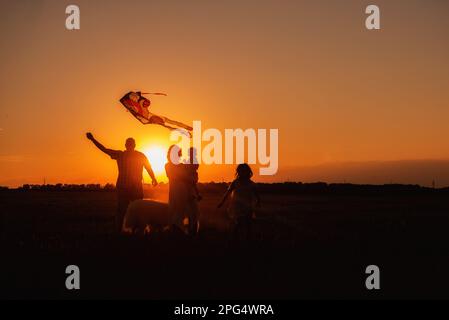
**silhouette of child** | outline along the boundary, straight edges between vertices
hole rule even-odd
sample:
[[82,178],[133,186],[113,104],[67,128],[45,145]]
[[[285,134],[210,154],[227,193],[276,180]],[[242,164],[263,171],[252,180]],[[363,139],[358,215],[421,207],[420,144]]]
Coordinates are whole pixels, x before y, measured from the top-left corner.
[[231,198],[228,211],[233,223],[233,234],[237,235],[243,232],[246,234],[246,238],[250,238],[251,227],[254,210],[254,205],[260,206],[260,198],[256,188],[256,184],[251,179],[253,172],[247,163],[237,165],[236,174],[235,173],[236,179],[233,181],[224,195],[222,201],[218,204],[218,208],[222,207],[222,206],[230,194]]
[[187,176],[191,191],[191,195],[199,202],[202,198],[199,192],[197,185],[199,179],[198,174],[199,165],[198,162],[196,153],[196,149],[192,147],[193,148],[189,148],[189,159],[186,164]]
[[188,200],[186,206],[186,211],[189,222],[188,233],[192,236],[196,234],[198,230],[199,212],[198,203],[196,203],[202,199],[197,186],[198,180],[198,170],[199,166],[196,155],[196,148],[189,148],[189,160],[185,163],[186,177],[186,182],[188,193]]

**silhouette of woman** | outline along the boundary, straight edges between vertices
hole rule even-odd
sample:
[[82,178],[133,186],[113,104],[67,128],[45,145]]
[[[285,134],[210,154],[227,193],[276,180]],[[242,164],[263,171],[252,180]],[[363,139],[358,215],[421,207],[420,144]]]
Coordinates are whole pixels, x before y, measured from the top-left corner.
[[167,155],[167,162],[165,166],[165,170],[169,181],[169,201],[168,205],[170,214],[173,218],[172,226],[179,230],[183,230],[183,224],[184,214],[187,202],[187,187],[185,183],[185,171],[184,164],[180,160],[182,155],[182,151],[180,147],[176,145],[172,145],[168,150]]

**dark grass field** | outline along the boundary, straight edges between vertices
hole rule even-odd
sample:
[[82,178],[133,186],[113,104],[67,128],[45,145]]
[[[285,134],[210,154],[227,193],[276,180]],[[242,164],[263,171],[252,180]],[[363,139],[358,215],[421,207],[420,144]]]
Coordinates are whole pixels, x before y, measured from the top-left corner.
[[[414,192],[367,194],[305,194],[262,194],[263,205],[254,224],[253,238],[248,241],[230,239],[225,211],[213,210],[220,196],[218,192],[205,192],[201,207],[201,231],[197,238],[192,239],[164,232],[157,232],[144,237],[113,235],[113,218],[115,210],[115,192],[26,191],[8,190],[0,192],[0,207],[3,223],[0,270],[0,293],[2,298],[124,298],[167,299],[283,299],[318,298],[449,298],[449,199],[446,192]],[[68,291],[65,287],[65,267],[71,264],[79,265],[81,272],[81,291]],[[365,288],[365,268],[371,264],[379,266],[381,274],[381,290],[370,291]]]

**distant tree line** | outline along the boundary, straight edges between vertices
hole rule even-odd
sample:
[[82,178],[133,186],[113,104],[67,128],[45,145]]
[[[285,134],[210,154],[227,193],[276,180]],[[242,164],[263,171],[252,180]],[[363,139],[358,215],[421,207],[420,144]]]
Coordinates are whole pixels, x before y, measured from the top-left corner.
[[[433,188],[425,187],[418,185],[391,184],[379,185],[341,183],[332,183],[330,184],[322,182],[311,183],[293,182],[286,182],[282,183],[257,183],[257,188],[260,193],[285,195],[284,194],[292,195],[299,194],[346,194],[350,195],[365,194],[388,194],[433,193],[445,193],[449,192],[449,187],[437,189]],[[228,187],[229,183],[200,183],[198,189],[203,193],[223,192]]]
[[[431,188],[418,185],[389,184],[381,185],[370,185],[343,183],[334,183],[330,184],[322,182],[311,183],[293,182],[286,182],[282,183],[256,183],[260,193],[285,195],[308,194],[382,194],[438,193],[445,193],[449,192],[449,187],[443,188]],[[115,185],[108,183],[104,185],[98,184],[25,184],[15,190],[24,191],[115,191]],[[213,182],[207,183],[199,183],[198,186],[200,192],[205,194],[210,193],[222,193],[228,188],[229,184],[224,182],[217,183]],[[168,184],[160,183],[157,188],[161,191],[168,188]],[[154,188],[150,185],[144,184],[144,190],[151,192]],[[0,186],[0,191],[10,189]]]
[[382,185],[355,184],[345,183],[332,183],[330,184],[322,182],[312,183],[290,182],[286,182],[284,183],[258,183],[258,189],[260,193],[281,194],[352,194],[399,194],[404,193],[408,194],[413,193],[424,193],[445,192],[449,192],[449,188],[444,188],[438,189],[425,187],[418,185],[388,184]]
[[115,185],[109,183],[104,185],[98,184],[64,184],[61,183],[57,184],[25,184],[17,189],[19,190],[26,191],[30,190],[35,191],[111,191],[115,190]]

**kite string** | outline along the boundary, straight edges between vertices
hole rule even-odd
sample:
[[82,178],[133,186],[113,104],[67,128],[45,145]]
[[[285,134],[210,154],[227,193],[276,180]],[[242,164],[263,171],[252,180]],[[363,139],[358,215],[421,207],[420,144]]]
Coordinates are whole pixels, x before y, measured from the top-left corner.
[[147,94],[154,95],[160,95],[167,96],[167,95],[166,93],[156,92],[145,92],[140,94],[145,95],[149,95]]

